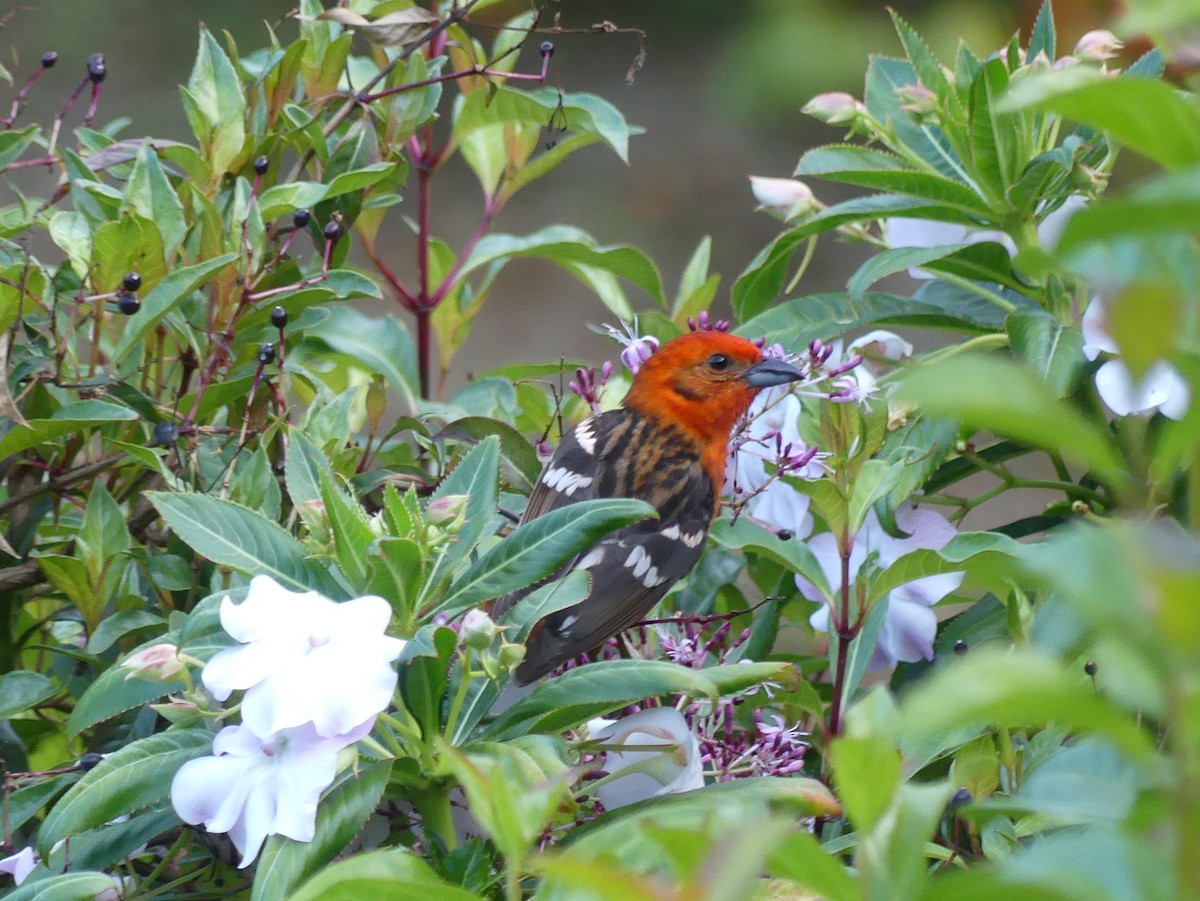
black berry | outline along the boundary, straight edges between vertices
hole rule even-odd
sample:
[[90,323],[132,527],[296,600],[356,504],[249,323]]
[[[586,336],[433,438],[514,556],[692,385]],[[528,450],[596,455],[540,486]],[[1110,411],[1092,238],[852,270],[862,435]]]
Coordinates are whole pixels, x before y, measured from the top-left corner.
[[293,216],[293,224],[296,228],[301,229],[306,227],[310,221],[311,215],[310,211],[306,209],[300,209],[295,212]]
[[544,57],[552,56],[555,50],[554,43],[548,40],[542,42],[539,47],[539,51]]
[[288,314],[285,308],[281,306],[275,306],[271,313],[271,322],[274,327],[278,329],[283,329],[288,323]]
[[258,359],[261,365],[268,365],[274,361],[275,357],[275,350],[273,345],[269,343],[262,345],[258,353]]
[[90,56],[87,61],[87,68],[88,76],[93,83],[100,83],[105,79],[107,72],[105,57],[102,53],[97,53]]
[[142,282],[140,274],[136,272],[130,272],[123,277],[123,286],[126,291],[135,292],[140,289]]
[[41,56],[41,65],[45,68],[52,68],[56,64],[58,57],[57,52],[52,51],[48,51]]
[[1094,677],[1098,671],[1098,664],[1094,661],[1090,660],[1085,663],[1084,668],[1085,673],[1090,677]]
[[78,762],[78,767],[80,770],[87,771],[92,769],[102,761],[103,755],[93,752],[88,752],[81,756]]
[[948,806],[952,809],[957,808],[972,803],[973,799],[972,793],[967,788],[960,788],[952,795]]
[[965,640],[960,639],[955,641],[953,648],[954,654],[961,656],[968,652],[969,646]]
[[140,308],[140,301],[137,296],[131,293],[121,292],[117,298],[117,306],[119,311],[125,315],[132,315],[138,312]]
[[341,235],[341,224],[335,220],[331,220],[323,227],[323,233],[326,238],[330,240],[337,240]]
[[178,428],[173,422],[160,422],[155,424],[153,432],[153,444],[161,446],[172,446],[178,438],[179,432]]
[[265,174],[269,167],[269,158],[265,155],[260,155],[254,160],[253,167],[256,174],[261,175]]
[[776,536],[780,539],[786,541],[792,538],[794,533],[790,530],[785,529],[781,529],[776,532]]

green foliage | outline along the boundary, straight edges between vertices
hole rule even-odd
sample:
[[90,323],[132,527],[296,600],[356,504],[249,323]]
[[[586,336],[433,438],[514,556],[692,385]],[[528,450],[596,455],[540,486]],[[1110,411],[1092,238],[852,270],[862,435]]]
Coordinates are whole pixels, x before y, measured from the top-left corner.
[[[249,54],[203,28],[182,103],[189,143],[125,136],[125,123],[11,127],[0,136],[0,171],[20,189],[0,212],[0,706],[7,840],[36,849],[40,863],[6,898],[92,898],[124,879],[127,894],[276,898],[641,899],[1185,898],[1200,895],[1200,620],[1199,461],[1200,317],[1200,102],[1193,91],[1161,80],[1157,49],[1122,71],[1104,34],[1060,61],[1049,3],[1022,40],[981,57],[965,46],[944,66],[910,25],[892,14],[902,57],[872,56],[860,100],[836,94],[806,108],[850,133],[801,155],[795,175],[850,186],[858,196],[796,212],[730,287],[738,333],[781,345],[807,367],[837,367],[835,390],[804,385],[756,458],[763,478],[741,497],[733,477],[703,557],[651,621],[521,695],[510,680],[530,633],[587,597],[590,574],[569,564],[603,536],[656,513],[636,498],[591,498],[515,526],[540,470],[539,444],[574,426],[588,405],[555,392],[576,364],[529,364],[481,374],[450,397],[441,389],[497,280],[517,258],[552,263],[587,287],[603,311],[665,340],[709,313],[721,280],[710,268],[714,238],[700,236],[673,293],[646,253],[558,222],[521,236],[491,230],[506,203],[588,146],[628,162],[633,128],[607,99],[546,86],[533,13],[481,22],[486,0],[434,14],[402,0],[331,7],[302,0],[298,16]],[[377,594],[392,610],[387,634],[405,639],[393,701],[336,760],[302,841],[276,828],[246,869],[223,833],[181,823],[171,784],[249,706],[204,684],[220,651],[246,647],[225,629],[256,575],[340,602]],[[478,227],[458,246],[434,230],[464,215],[432,205],[430,186],[458,156],[480,183]],[[872,248],[841,291],[797,295],[808,259],[829,233]],[[1200,22],[1195,5],[1141,2],[1129,19],[1171,32]],[[1155,169],[1110,197],[1104,193],[1122,147]],[[649,782],[634,804],[606,808],[600,794],[634,774]],[[605,740],[605,719],[684,723]],[[18,173],[36,165],[59,176],[52,196],[35,196]],[[407,214],[416,266],[396,263],[394,227]],[[919,356],[882,326],[933,333]],[[532,588],[497,624],[486,613],[496,598]],[[392,301],[400,316],[371,317],[351,303]]]

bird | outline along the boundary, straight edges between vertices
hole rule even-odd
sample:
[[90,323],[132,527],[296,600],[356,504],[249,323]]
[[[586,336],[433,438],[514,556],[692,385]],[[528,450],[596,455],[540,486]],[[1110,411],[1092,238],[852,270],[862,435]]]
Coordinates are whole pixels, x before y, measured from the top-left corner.
[[[731,431],[761,390],[805,378],[803,371],[782,359],[765,357],[756,343],[722,331],[692,331],[664,343],[641,364],[620,407],[588,418],[567,431],[537,479],[520,522],[524,524],[553,510],[591,498],[639,498],[654,506],[658,515],[615,530],[569,562],[553,578],[574,570],[586,571],[590,577],[589,592],[581,602],[542,618],[529,631],[523,659],[513,673],[516,684],[524,686],[639,622],[676,582],[688,574],[700,558],[710,526],[718,511]],[[498,598],[491,613],[498,620],[538,585]]]

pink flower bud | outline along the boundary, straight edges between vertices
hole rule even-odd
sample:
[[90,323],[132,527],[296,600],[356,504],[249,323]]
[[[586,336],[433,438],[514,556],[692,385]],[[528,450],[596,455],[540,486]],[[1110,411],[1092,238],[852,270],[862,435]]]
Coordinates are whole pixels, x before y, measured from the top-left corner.
[[186,662],[180,658],[178,647],[172,644],[163,643],[144,648],[127,658],[121,665],[130,670],[126,679],[138,676],[154,681],[164,682],[171,680],[186,668]]
[[1092,62],[1102,62],[1116,57],[1124,45],[1110,30],[1097,29],[1084,34],[1077,43],[1074,50],[1074,55],[1081,59]]
[[444,526],[454,522],[464,514],[468,499],[466,495],[458,494],[453,494],[436,498],[430,501],[427,507],[427,517],[432,524]]
[[920,83],[899,86],[894,90],[901,103],[901,109],[912,114],[919,120],[931,117],[938,112],[938,99],[936,94]]
[[495,635],[502,631],[503,627],[498,626],[487,613],[480,609],[476,608],[468,611],[463,619],[459,634],[463,639],[466,645],[476,650],[485,650],[490,646]]
[[789,179],[749,176],[753,193],[761,208],[784,221],[789,221],[811,214],[820,208],[820,204],[809,187],[801,181],[794,179]]
[[840,92],[821,93],[813,98],[801,109],[803,113],[831,125],[853,123],[865,110],[863,104],[848,93]]

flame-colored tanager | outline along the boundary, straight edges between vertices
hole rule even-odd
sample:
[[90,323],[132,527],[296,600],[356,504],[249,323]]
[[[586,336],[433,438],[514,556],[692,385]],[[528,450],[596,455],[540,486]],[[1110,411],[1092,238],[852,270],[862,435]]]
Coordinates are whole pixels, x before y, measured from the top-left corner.
[[[697,331],[672,339],[651,355],[636,374],[621,408],[588,418],[567,432],[537,481],[521,521],[525,523],[552,510],[590,498],[629,497],[645,500],[658,510],[658,518],[640,521],[615,531],[581,554],[566,569],[586,570],[592,578],[588,595],[582,602],[541,619],[531,630],[524,659],[515,672],[516,682],[526,684],[637,623],[698,561],[722,491],[730,432],[760,390],[804,378],[800,369],[781,360],[766,358],[751,341],[718,331]],[[530,592],[526,589],[498,599],[493,612],[498,618]]]

